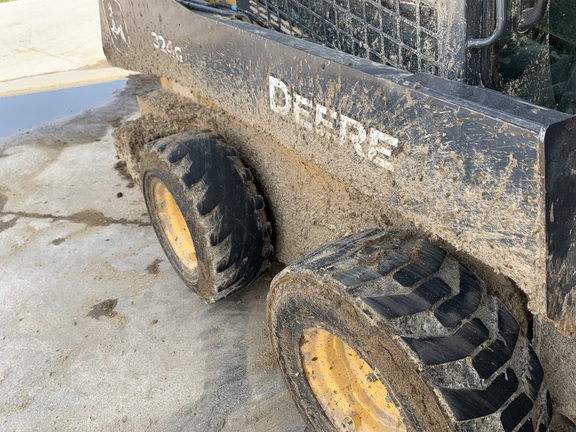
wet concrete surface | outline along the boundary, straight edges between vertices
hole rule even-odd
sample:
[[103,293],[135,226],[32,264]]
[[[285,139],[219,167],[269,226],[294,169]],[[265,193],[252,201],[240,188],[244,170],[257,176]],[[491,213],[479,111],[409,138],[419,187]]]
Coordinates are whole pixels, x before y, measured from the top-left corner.
[[91,107],[103,105],[112,101],[114,92],[120,90],[125,86],[126,80],[118,80],[110,82],[79,87],[35,93],[18,96],[0,97],[0,134],[0,138],[23,132],[40,124],[77,114]]
[[137,115],[134,95],[158,85],[154,78],[130,78],[124,91],[110,104],[9,137],[0,138],[0,378],[0,431],[302,431],[305,427],[284,386],[270,347],[265,320],[265,299],[273,272],[264,276],[253,288],[212,305],[205,305],[186,288],[169,265],[150,226],[140,191],[121,173],[111,139],[112,126]]

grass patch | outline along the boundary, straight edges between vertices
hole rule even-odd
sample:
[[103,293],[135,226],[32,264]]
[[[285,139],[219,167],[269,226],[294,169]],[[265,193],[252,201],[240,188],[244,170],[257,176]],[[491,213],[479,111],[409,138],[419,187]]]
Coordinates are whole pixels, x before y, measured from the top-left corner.
[[0,4],[3,3],[5,3],[13,1],[14,0],[0,0]]

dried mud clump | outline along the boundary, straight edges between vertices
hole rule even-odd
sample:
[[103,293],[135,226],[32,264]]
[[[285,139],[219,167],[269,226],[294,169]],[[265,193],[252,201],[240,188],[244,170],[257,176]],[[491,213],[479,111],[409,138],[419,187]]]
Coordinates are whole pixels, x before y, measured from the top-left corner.
[[127,172],[132,179],[136,184],[140,185],[139,174],[140,169],[139,164],[142,151],[146,144],[157,139],[191,129],[189,125],[173,123],[152,115],[145,115],[133,121],[129,121],[117,127],[113,133],[114,144],[118,157],[125,162]]

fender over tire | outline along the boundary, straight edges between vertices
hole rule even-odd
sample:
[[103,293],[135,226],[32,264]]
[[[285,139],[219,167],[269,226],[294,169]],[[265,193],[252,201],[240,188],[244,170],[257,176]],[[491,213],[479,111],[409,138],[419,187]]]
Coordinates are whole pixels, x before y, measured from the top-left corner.
[[[318,431],[374,430],[459,431],[546,431],[551,418],[551,400],[544,383],[543,369],[530,343],[520,332],[518,324],[500,301],[487,293],[484,284],[469,270],[440,248],[421,239],[407,239],[397,233],[374,230],[357,234],[326,245],[285,269],[273,281],[268,300],[268,319],[272,341],[284,379],[303,417]],[[384,390],[372,390],[373,381],[378,381]],[[398,423],[386,423],[382,418],[387,416]]]
[[192,131],[169,136],[149,143],[140,164],[141,184],[149,214],[160,243],[173,267],[185,283],[202,299],[211,303],[247,286],[269,268],[269,259],[273,253],[271,242],[271,225],[266,221],[263,198],[257,193],[252,174],[241,162],[235,149],[224,145],[221,138],[206,131]]

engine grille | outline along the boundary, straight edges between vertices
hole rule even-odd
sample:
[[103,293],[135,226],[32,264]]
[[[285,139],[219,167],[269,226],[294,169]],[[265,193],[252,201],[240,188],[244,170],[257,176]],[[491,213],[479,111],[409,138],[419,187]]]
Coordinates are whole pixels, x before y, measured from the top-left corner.
[[438,59],[438,27],[437,6],[434,0],[425,1],[382,0],[251,0],[251,11],[266,25],[284,33],[310,39],[341,51],[412,72],[426,72],[438,75],[441,68]]

